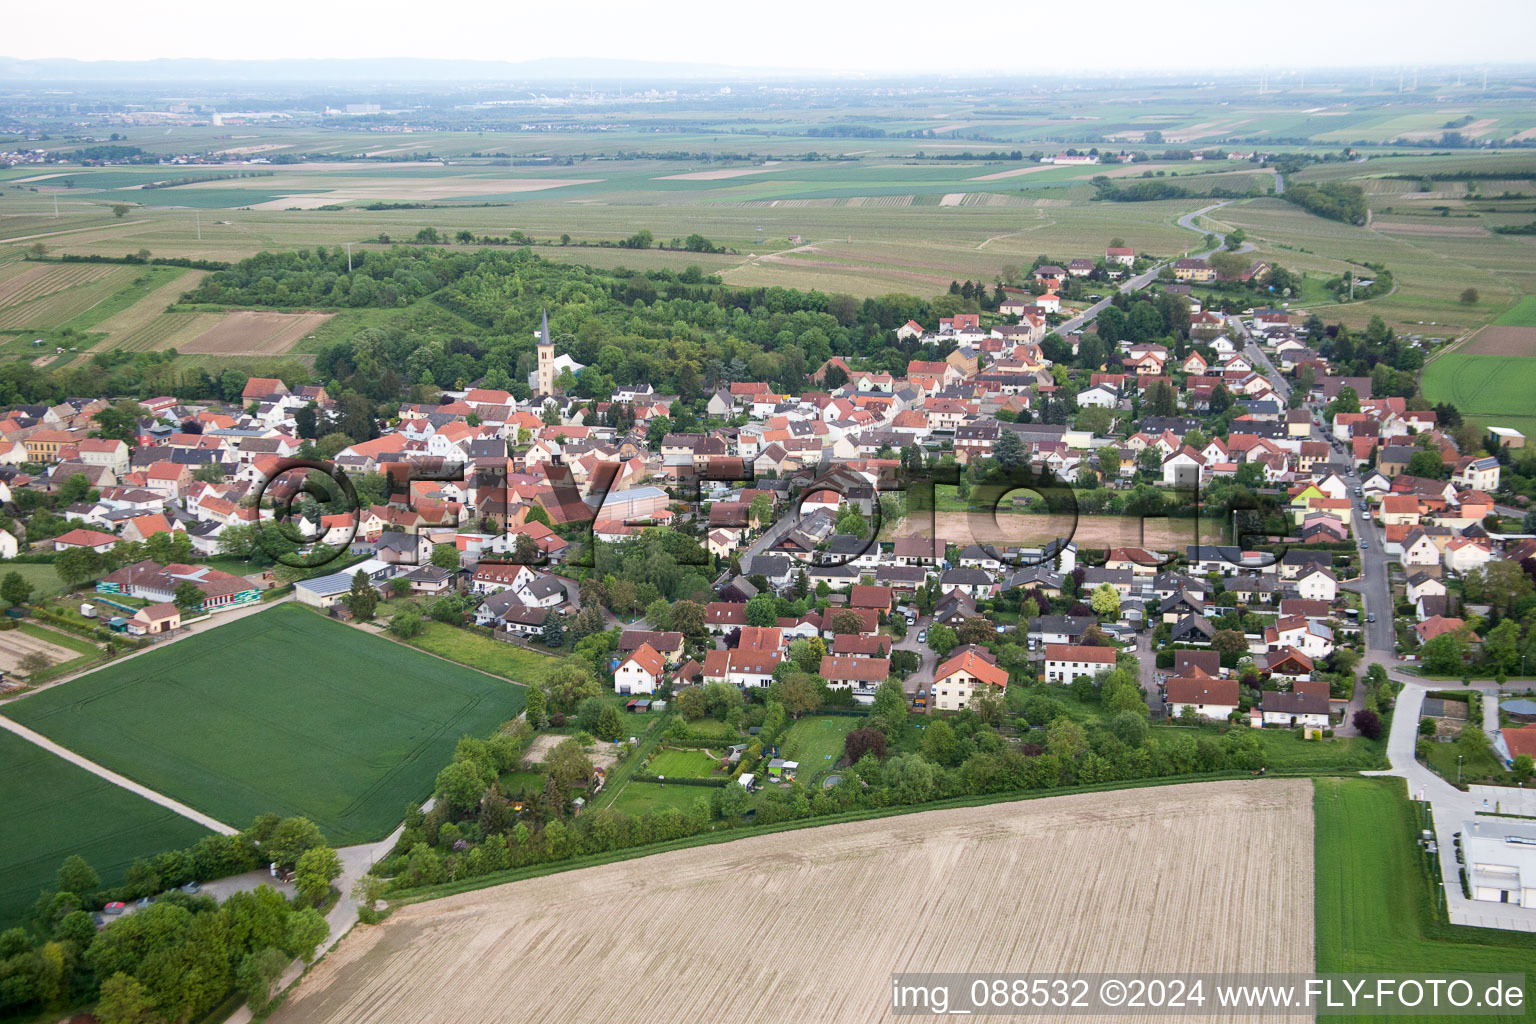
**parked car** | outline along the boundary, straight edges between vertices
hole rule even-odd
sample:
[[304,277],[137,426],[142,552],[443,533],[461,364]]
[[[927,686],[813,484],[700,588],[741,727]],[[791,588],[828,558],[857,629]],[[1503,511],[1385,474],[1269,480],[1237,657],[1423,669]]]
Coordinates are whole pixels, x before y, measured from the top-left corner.
[[106,904],[103,908],[103,912],[109,915],[121,915],[126,909],[126,904],[121,901],[115,901]]
[[917,638],[917,643],[922,643],[926,642],[927,631],[926,629],[919,632]]
[[1367,624],[1376,622],[1376,616],[1372,613],[1367,613],[1366,620]]
[[190,895],[194,895],[200,892],[200,883],[194,880],[187,883],[180,887],[182,892]]

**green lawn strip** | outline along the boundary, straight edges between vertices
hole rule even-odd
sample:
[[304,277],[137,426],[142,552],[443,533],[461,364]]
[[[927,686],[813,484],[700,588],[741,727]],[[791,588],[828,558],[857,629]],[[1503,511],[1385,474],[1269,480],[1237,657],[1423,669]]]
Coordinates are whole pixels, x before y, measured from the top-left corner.
[[19,627],[20,631],[55,645],[68,648],[82,654],[100,655],[100,649],[97,645],[87,640],[62,631],[31,622],[22,622]]
[[191,845],[208,832],[201,826],[102,779],[10,733],[0,731],[0,798],[6,808],[6,824],[0,834],[0,930],[18,923],[29,914],[40,890],[53,887],[56,869],[69,854],[80,854],[99,872],[104,887],[119,884],[133,859]]
[[485,735],[521,710],[524,689],[337,623],[290,602],[229,623],[6,705],[6,714],[80,754],[237,827],[266,812],[312,817],[336,846],[379,838],[395,826],[405,806],[425,798],[460,735]]
[[437,621],[426,621],[423,633],[407,642],[423,650],[449,660],[524,684],[539,680],[553,662],[552,657],[533,652],[514,644],[496,640]]
[[[1432,907],[1430,889],[1413,842],[1421,825],[1400,778],[1378,778],[1317,778],[1314,783],[1316,967],[1319,972],[1378,972],[1440,978],[1452,972],[1523,972],[1527,978],[1527,1004],[1536,990],[1536,934],[1448,925]],[[1351,1017],[1355,1020],[1387,1020],[1383,1017]],[[1446,1016],[1445,1020],[1463,1021],[1475,1018]],[[1415,1020],[1437,1020],[1441,1017],[1415,1016]]]

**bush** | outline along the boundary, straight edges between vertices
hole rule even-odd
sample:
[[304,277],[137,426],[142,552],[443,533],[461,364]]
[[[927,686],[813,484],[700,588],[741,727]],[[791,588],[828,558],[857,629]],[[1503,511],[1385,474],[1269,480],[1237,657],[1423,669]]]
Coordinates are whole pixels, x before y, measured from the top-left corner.
[[1373,740],[1379,739],[1384,731],[1379,715],[1370,709],[1363,709],[1356,712],[1352,720],[1354,725],[1365,738]]

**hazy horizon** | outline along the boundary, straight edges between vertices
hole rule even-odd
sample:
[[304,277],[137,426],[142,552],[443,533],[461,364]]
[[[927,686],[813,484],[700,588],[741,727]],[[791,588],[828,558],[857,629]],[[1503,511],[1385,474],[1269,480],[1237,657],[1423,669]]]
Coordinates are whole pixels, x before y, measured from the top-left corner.
[[[982,3],[946,26],[932,25],[934,10],[901,0],[873,20],[862,8],[786,0],[770,12],[725,9],[697,0],[679,0],[643,13],[610,0],[584,7],[577,33],[564,12],[478,3],[453,9],[451,18],[422,19],[420,8],[386,0],[360,19],[353,10],[282,0],[267,2],[256,24],[244,9],[211,6],[187,9],[156,0],[125,21],[102,0],[84,0],[63,28],[56,13],[38,7],[20,7],[8,17],[7,61],[139,62],[188,60],[249,62],[424,59],[440,61],[591,64],[609,61],[698,66],[725,72],[906,78],[979,78],[1074,73],[1182,73],[1191,78],[1259,69],[1476,67],[1532,64],[1528,43],[1536,36],[1536,4],[1515,0],[1490,0],[1479,9],[1477,31],[1457,21],[1432,0],[1402,0],[1386,19],[1369,7],[1301,0],[1279,14],[1207,0],[1193,0],[1173,16],[1145,4],[1115,0],[1077,23],[1067,19],[1051,26],[1043,44],[1039,21],[999,2]],[[946,42],[933,46],[936,29],[944,28]]]

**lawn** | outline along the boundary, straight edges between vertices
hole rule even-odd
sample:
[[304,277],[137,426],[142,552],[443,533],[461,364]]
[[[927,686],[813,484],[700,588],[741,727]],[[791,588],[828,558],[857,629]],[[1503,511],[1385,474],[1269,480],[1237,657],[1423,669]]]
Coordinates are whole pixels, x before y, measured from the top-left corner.
[[0,931],[18,922],[28,914],[41,888],[52,888],[57,867],[69,854],[81,854],[99,873],[104,886],[120,884],[132,859],[191,845],[208,832],[203,827],[95,776],[7,732],[0,732],[0,799],[7,810],[6,826],[0,833]]
[[524,792],[542,792],[547,778],[543,773],[525,770],[516,770],[502,775],[499,780],[503,793],[510,797],[515,797]]
[[641,816],[653,811],[669,808],[675,808],[686,813],[691,812],[696,800],[703,799],[707,801],[712,791],[710,787],[694,785],[672,785],[634,781],[629,781],[612,803],[612,807],[634,816]]
[[[1490,749],[1472,758],[1463,760],[1460,766],[1459,778],[1464,783],[1483,780],[1508,783],[1509,775],[1502,763]],[[1430,741],[1426,760],[1430,767],[1448,781],[1455,783],[1458,779],[1458,756],[1464,753],[1462,746],[1455,742],[1443,743]]]
[[671,778],[690,777],[704,778],[717,772],[719,760],[702,750],[692,749],[675,749],[665,748],[657,751],[651,756],[648,774]]
[[848,715],[806,716],[792,724],[781,745],[781,757],[799,762],[801,779],[808,784],[820,773],[833,767],[843,755],[845,735],[868,724],[867,717]]
[[1378,972],[1439,977],[1446,972],[1524,972],[1527,977],[1527,1003],[1532,997],[1536,974],[1536,934],[1452,926],[1434,919],[1430,909],[1430,890],[1412,843],[1419,824],[1401,778],[1355,779],[1325,778],[1314,783],[1316,967],[1319,972]]
[[484,734],[521,711],[524,689],[441,661],[333,621],[295,604],[283,604],[139,656],[7,706],[7,714],[79,753],[237,827],[266,812],[312,817],[336,846],[378,838],[396,825],[406,804],[424,799],[461,734]]
[[511,643],[494,640],[468,630],[433,620],[426,622],[423,633],[409,641],[415,646],[444,658],[525,684],[540,679],[554,661],[552,657],[533,652]]
[[[33,586],[32,600],[36,601],[62,593],[64,588],[53,565],[49,563],[35,563],[7,562],[0,566],[0,577],[15,571]],[[0,606],[8,606],[1,598]]]
[[1267,729],[1257,730],[1265,754],[1266,764],[1270,770],[1313,770],[1317,769],[1374,770],[1388,767],[1385,732],[1380,740],[1369,740],[1362,737],[1336,737],[1324,740],[1304,740],[1289,729]]

